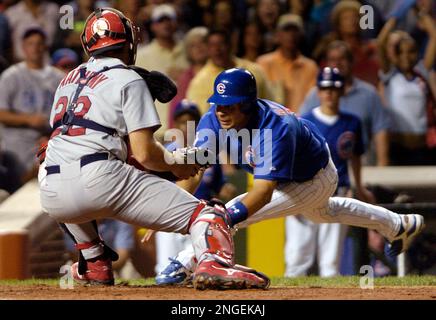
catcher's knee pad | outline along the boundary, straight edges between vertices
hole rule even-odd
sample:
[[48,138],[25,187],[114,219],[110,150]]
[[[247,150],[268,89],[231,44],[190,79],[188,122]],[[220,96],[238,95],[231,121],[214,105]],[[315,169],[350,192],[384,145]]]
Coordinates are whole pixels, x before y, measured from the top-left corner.
[[234,247],[233,238],[230,231],[228,214],[226,210],[219,206],[210,207],[203,202],[201,202],[195,211],[190,222],[190,226],[189,230],[198,262],[208,257],[211,257],[226,265],[234,265]]

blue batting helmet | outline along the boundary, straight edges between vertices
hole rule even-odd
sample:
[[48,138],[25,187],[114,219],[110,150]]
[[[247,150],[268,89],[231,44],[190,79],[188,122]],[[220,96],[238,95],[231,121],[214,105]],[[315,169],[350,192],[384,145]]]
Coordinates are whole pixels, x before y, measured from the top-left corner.
[[342,76],[337,68],[325,67],[320,72],[317,79],[317,84],[318,88],[322,89],[325,88],[332,88],[341,89],[344,87],[345,81],[344,77]]
[[224,71],[219,74],[215,80],[214,85],[214,93],[208,100],[209,103],[213,103],[217,105],[230,105],[240,103],[249,103],[257,99],[257,94],[256,81],[252,73],[245,69],[233,68]]

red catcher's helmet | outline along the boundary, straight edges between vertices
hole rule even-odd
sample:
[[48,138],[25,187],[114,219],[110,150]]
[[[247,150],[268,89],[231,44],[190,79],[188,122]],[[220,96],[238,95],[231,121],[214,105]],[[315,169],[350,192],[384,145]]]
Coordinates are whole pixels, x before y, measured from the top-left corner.
[[81,39],[82,45],[87,55],[91,56],[100,55],[108,51],[120,49],[127,43],[129,50],[129,65],[134,65],[136,58],[136,50],[138,42],[137,36],[138,30],[128,18],[121,12],[112,8],[97,8],[86,20],[84,29],[81,35]]

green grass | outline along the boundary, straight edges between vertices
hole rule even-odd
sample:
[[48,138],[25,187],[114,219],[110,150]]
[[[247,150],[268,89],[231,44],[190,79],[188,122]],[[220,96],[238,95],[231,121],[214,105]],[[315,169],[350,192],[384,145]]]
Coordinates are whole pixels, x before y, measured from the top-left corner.
[[[272,278],[272,286],[289,286],[312,287],[359,287],[360,285],[361,277],[357,276],[350,276],[327,278],[322,278],[315,276],[308,276],[310,277],[288,278]],[[374,278],[374,285],[377,286],[436,286],[436,276],[408,276],[403,278],[393,277]]]
[[[356,276],[348,277],[321,278],[314,276],[308,276],[310,277],[290,278],[275,277],[271,279],[273,287],[291,287],[295,286],[302,287],[359,287],[360,283],[360,277]],[[436,286],[436,276],[407,276],[403,278],[392,277],[374,278],[374,286]],[[13,286],[22,286],[38,285],[59,286],[59,279],[28,279],[26,280],[0,280],[0,286],[6,285]],[[155,284],[153,277],[148,279],[130,280],[129,281],[117,280],[117,284],[121,285],[144,286]]]

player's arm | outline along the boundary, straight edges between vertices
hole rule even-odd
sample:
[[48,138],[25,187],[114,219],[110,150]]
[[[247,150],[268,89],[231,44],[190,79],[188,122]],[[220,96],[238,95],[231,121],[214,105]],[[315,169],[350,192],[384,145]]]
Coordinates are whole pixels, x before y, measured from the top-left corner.
[[229,213],[231,221],[231,225],[235,225],[245,220],[263,207],[271,201],[272,195],[277,183],[276,181],[270,180],[259,179],[255,179],[251,190],[239,201],[238,201],[229,207],[227,209]]
[[258,179],[254,179],[253,186],[252,188],[241,201],[247,210],[247,217],[252,215],[263,207],[271,201],[272,196],[273,192],[277,185],[277,181]]
[[357,198],[363,201],[370,203],[376,203],[376,200],[373,194],[369,190],[364,187],[362,182],[361,175],[361,155],[357,155],[353,154],[350,161],[355,184],[356,194]]
[[38,129],[44,129],[49,126],[48,119],[45,115],[39,114],[16,113],[14,112],[4,110],[0,110],[0,122],[6,126],[11,127],[24,127]]
[[429,40],[425,51],[424,58],[424,66],[425,66],[427,70],[432,70],[436,56],[436,31],[435,22],[432,17],[432,16],[428,14],[425,14],[420,17],[424,30],[427,32]]
[[177,181],[176,184],[183,189],[192,194],[194,194],[199,186],[203,177],[204,173],[204,170],[200,170],[195,176],[188,179]]
[[[277,181],[292,179],[292,170],[294,162],[295,146],[295,142],[296,136],[289,130],[281,128],[282,130],[277,130],[275,136],[269,136],[264,133],[264,138],[253,148],[254,152],[254,158],[259,160],[253,168],[254,180],[252,188],[240,201],[233,204],[228,210],[230,214],[233,225],[246,219],[270,202],[274,191],[277,185]],[[264,150],[262,157],[259,151],[262,146]],[[274,171],[270,169],[274,167]]]
[[377,38],[377,46],[381,69],[385,73],[389,71],[390,67],[390,62],[387,53],[387,42],[389,35],[395,27],[397,22],[396,18],[392,17],[385,24],[379,34]]
[[129,139],[133,157],[144,167],[150,170],[159,171],[159,172],[170,171],[176,176],[182,179],[188,178],[197,174],[199,167],[194,164],[180,164],[176,163],[173,154],[165,149],[153,136],[154,132],[154,128],[144,128],[129,133]]
[[377,163],[378,166],[385,166],[389,165],[389,142],[388,131],[386,130],[382,130],[378,132],[377,132],[374,137],[376,147]]

